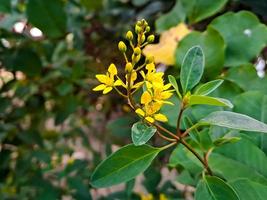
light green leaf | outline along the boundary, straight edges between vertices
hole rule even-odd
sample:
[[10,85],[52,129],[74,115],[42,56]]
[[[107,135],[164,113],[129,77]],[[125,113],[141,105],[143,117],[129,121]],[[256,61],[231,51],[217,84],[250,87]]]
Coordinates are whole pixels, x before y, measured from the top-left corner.
[[206,105],[221,106],[225,106],[231,108],[233,107],[232,103],[229,101],[225,99],[213,97],[197,95],[191,95],[189,99],[189,105],[193,105],[202,104]]
[[197,88],[195,92],[193,93],[196,95],[204,95],[204,96],[209,94],[219,87],[223,82],[223,80],[219,79],[218,80],[214,80],[206,83]]
[[133,144],[137,146],[145,144],[155,133],[157,130],[156,128],[152,126],[148,126],[148,125],[141,121],[140,121],[136,123],[132,126],[131,133],[131,135],[133,143]]
[[[255,58],[266,45],[267,43],[267,27],[263,24],[261,24],[257,16],[252,13],[248,11],[242,11],[235,13],[229,12],[214,19],[210,25],[212,27],[216,29],[223,37],[227,45],[226,51],[226,55],[225,66],[236,66],[250,62],[254,58]],[[232,26],[234,28],[228,28]]]
[[185,15],[185,11],[181,1],[177,1],[175,5],[170,12],[167,13],[158,18],[155,23],[156,29],[158,33],[160,33],[173,27],[180,23],[184,21],[186,16]]
[[47,36],[53,38],[59,37],[65,34],[67,21],[66,13],[64,10],[64,6],[63,1],[59,0],[45,0],[47,1],[39,0],[29,0],[27,4],[27,8],[26,12],[28,17],[29,22],[41,30]]
[[180,79],[183,91],[183,95],[184,94],[189,91],[197,84],[198,84],[202,76],[204,69],[204,54],[200,46],[194,46],[188,50],[184,58],[181,68]]
[[213,176],[205,176],[202,181],[200,181],[197,187],[195,195],[195,200],[240,200],[237,194],[234,190],[229,184],[225,182],[221,179],[217,177]]
[[231,137],[227,136],[225,137],[219,138],[214,141],[213,144],[216,146],[220,146],[225,144],[238,142],[241,138],[237,137]]
[[223,39],[221,35],[214,29],[209,27],[205,32],[200,32],[194,31],[189,34],[184,38],[180,42],[177,48],[175,53],[176,65],[177,67],[181,66],[184,57],[188,49],[193,46],[197,45],[201,46],[201,47],[205,53],[205,72],[204,76],[215,78],[213,77],[219,74],[220,74],[224,64],[225,44]]
[[126,146],[125,146],[120,149],[112,154],[105,160],[100,163],[93,173],[91,179],[91,183],[95,188],[107,187],[131,180],[133,178],[139,174],[146,170],[153,160],[162,149],[152,147],[147,145],[137,146],[131,144]]
[[246,115],[241,114],[228,111],[216,111],[204,118],[199,121],[199,125],[213,125],[225,127],[240,130],[249,131],[262,132],[267,133],[267,125],[262,122],[261,122]]
[[265,185],[260,184],[256,182],[251,181],[247,179],[238,179],[229,183],[235,190],[240,198],[240,200],[266,200],[267,194],[267,186]]
[[175,77],[171,75],[168,75],[168,79],[170,84],[172,85],[176,92],[179,98],[182,99],[181,92],[180,94],[179,90]]

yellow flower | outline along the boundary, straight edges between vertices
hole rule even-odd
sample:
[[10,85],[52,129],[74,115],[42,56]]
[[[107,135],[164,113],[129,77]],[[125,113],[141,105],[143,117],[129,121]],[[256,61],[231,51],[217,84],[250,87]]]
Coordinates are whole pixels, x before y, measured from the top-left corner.
[[157,113],[160,109],[162,107],[162,103],[154,101],[152,95],[147,91],[146,91],[142,94],[141,99],[141,103],[143,106],[142,108],[138,108],[135,112],[139,115],[145,118],[148,122],[153,123],[155,120],[163,122],[169,121],[165,115],[158,113]]
[[144,71],[142,71],[140,72],[146,84],[147,88],[152,88],[153,86],[153,84],[163,84],[163,77],[164,73],[162,72],[156,72],[155,64],[153,63],[151,63],[146,65],[147,72],[146,75]]
[[148,195],[143,194],[139,195],[141,196],[141,200],[153,200],[154,199],[152,194],[146,194]]
[[108,69],[108,71],[105,76],[105,74],[100,74],[96,75],[96,77],[101,84],[92,89],[94,90],[92,91],[102,91],[103,89],[103,94],[106,94],[112,90],[114,86],[119,86],[123,85],[123,82],[119,79],[115,81],[114,78],[116,74],[117,76],[117,69],[115,65],[113,64],[111,64]]
[[[144,83],[142,82],[137,82],[135,85],[134,82],[135,82],[137,78],[137,74],[136,71],[132,71],[131,73],[130,88],[133,89],[138,88]],[[128,86],[128,75],[130,74],[128,74],[125,76],[126,80],[126,84],[122,84],[123,87],[127,88]]]
[[168,104],[173,105],[173,103],[165,100],[169,99],[173,94],[173,90],[168,90],[171,86],[171,84],[169,83],[165,85],[161,84],[154,84],[153,91],[153,100],[161,103],[165,103]]
[[168,200],[168,199],[165,194],[160,194],[159,199],[160,200]]
[[162,33],[158,44],[152,44],[148,45],[144,48],[143,52],[146,56],[150,55],[154,56],[156,64],[157,63],[162,63],[166,65],[174,65],[175,63],[175,56],[174,54],[178,44],[183,38],[191,32],[188,28],[185,23],[181,23],[176,26]]

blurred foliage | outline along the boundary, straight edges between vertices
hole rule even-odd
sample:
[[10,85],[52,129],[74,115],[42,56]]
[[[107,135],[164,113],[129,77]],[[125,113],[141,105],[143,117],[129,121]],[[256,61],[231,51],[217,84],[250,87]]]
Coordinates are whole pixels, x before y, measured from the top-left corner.
[[[212,93],[213,96],[220,96],[233,100],[235,111],[246,114],[266,123],[266,97],[267,93],[266,76],[260,79],[254,67],[261,60],[266,61],[267,28],[265,24],[267,19],[266,0],[236,0],[230,1],[182,0],[101,0],[96,1],[80,0],[0,0],[0,199],[33,199],[48,200],[69,198],[70,199],[104,199],[140,199],[140,195],[133,191],[137,181],[128,182],[125,187],[109,192],[107,196],[91,187],[89,179],[93,170],[99,162],[113,151],[114,145],[122,145],[130,141],[130,127],[136,120],[135,116],[129,113],[129,108],[117,103],[123,101],[115,95],[100,97],[90,91],[96,84],[93,78],[96,73],[102,72],[111,61],[122,67],[118,57],[117,42],[137,19],[146,18],[152,25],[152,30],[158,34],[184,21],[193,31],[180,41],[173,55],[175,59],[174,67],[167,68],[167,73],[179,78],[177,70],[186,51],[193,45],[200,45],[204,50],[206,57],[205,82],[219,77],[225,80],[222,87]],[[225,173],[223,177],[235,188],[257,188],[265,192],[267,183],[266,168],[267,137],[260,133],[241,132],[229,133],[243,138],[241,143],[229,144],[218,149],[210,159],[212,168],[220,166],[217,173]],[[144,174],[143,187],[156,198],[163,193],[172,199],[184,199],[184,193],[177,190],[177,185],[172,181],[164,179],[160,172],[163,163],[168,163],[168,156],[160,154],[158,158]],[[184,149],[172,153],[169,165],[181,173],[176,180],[182,183],[196,187],[201,169]],[[196,121],[213,111],[221,109],[207,106],[195,107],[186,111],[182,127],[187,127],[185,116],[190,116]],[[228,130],[213,127],[199,138],[207,147],[216,140],[216,135],[227,134]],[[170,119],[168,127],[172,128],[176,123],[176,107],[165,106],[164,110]],[[244,181],[235,179],[242,177],[242,173],[250,175],[251,180]],[[34,29],[38,34],[41,30],[42,35],[34,36]],[[152,138],[152,143],[159,144],[158,140]],[[235,170],[238,164],[240,171]],[[222,158],[227,156],[227,162]],[[241,154],[246,151],[250,154]],[[260,164],[259,157],[263,160]],[[258,164],[253,166],[251,162]]]

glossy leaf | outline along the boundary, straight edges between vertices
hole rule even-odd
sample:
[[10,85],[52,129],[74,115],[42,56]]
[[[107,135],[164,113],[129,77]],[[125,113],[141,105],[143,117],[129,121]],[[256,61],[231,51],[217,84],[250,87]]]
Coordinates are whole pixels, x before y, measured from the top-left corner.
[[181,93],[180,93],[178,85],[174,76],[170,75],[168,75],[168,79],[170,84],[172,85],[175,90],[177,94],[180,99],[182,98]]
[[206,117],[200,120],[199,125],[213,125],[225,127],[240,130],[249,131],[262,132],[267,133],[267,125],[261,122],[246,115],[241,114],[228,111],[217,111],[212,113]]
[[63,1],[59,0],[45,0],[47,1],[39,0],[29,0],[27,6],[27,8],[26,12],[28,17],[29,22],[41,30],[47,36],[52,38],[59,37],[65,34],[66,30],[67,19],[66,14],[64,10],[64,6]]
[[138,123],[133,124],[131,131],[131,135],[133,143],[133,144],[137,146],[145,144],[146,142],[150,140],[150,138],[154,135],[157,130],[155,127],[151,126],[149,126],[145,123],[141,121],[137,122]]
[[206,105],[221,106],[225,106],[231,108],[233,107],[232,103],[226,99],[219,98],[206,96],[196,95],[191,95],[189,99],[189,105],[193,105],[202,104]]
[[112,154],[106,159],[102,162],[101,162],[92,175],[91,179],[91,183],[95,188],[107,187],[131,180],[133,178],[147,169],[147,168],[160,151],[162,149],[152,147],[147,145],[137,146],[131,144],[126,146],[125,146],[120,149]]
[[192,89],[200,80],[202,76],[204,69],[204,54],[200,46],[195,46],[191,48],[190,48],[186,54],[183,61],[181,68],[181,70],[180,79],[183,91],[184,94]]
[[205,176],[202,181],[200,181],[197,187],[195,195],[195,200],[240,200],[237,194],[234,190],[229,184],[225,182],[221,179],[217,177],[213,176]]
[[[226,55],[225,66],[236,66],[247,63],[258,55],[262,49],[266,46],[267,42],[267,27],[263,24],[261,24],[258,18],[253,13],[246,11],[242,11],[235,13],[229,12],[214,19],[210,25],[212,27],[216,29],[223,37],[227,45],[226,50]],[[229,27],[235,27],[230,29]]]
[[221,71],[224,65],[225,44],[223,39],[221,35],[214,29],[210,27],[208,27],[208,28],[205,32],[201,32],[193,31],[180,41],[175,54],[176,61],[176,65],[177,67],[181,66],[184,56],[189,48],[196,45],[202,46],[201,47],[205,53],[204,55],[205,57],[205,76],[214,78],[214,76],[218,75]]
[[240,198],[240,200],[253,200],[251,199],[260,200],[265,200],[267,195],[267,186],[265,185],[260,184],[256,182],[251,181],[248,179],[238,179],[229,183],[235,190]]
[[223,82],[223,80],[219,79],[217,80],[215,80],[205,83],[199,87],[198,87],[194,93],[196,95],[204,95],[204,96],[209,94],[219,87]]

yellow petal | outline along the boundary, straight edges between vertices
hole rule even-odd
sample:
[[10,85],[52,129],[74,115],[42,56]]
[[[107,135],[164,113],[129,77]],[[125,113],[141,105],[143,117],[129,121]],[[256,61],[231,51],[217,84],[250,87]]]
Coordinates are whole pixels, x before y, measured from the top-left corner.
[[109,77],[105,75],[101,74],[97,74],[99,75],[96,75],[96,79],[97,78],[99,82],[106,84],[109,79]]
[[121,82],[123,81],[119,79],[114,82],[114,86],[121,86],[125,83]]
[[175,58],[174,53],[177,47],[179,41],[183,39],[186,35],[190,33],[190,31],[186,25],[187,24],[181,23],[176,26],[162,33],[158,44],[152,44],[148,45],[143,49],[143,53],[147,56],[154,56],[156,64],[157,63],[162,63],[168,65],[174,65],[175,63]]
[[161,95],[162,99],[168,99],[174,94],[168,91],[164,91],[166,92],[162,92]]
[[151,123],[153,123],[155,121],[154,118],[150,117],[145,117],[145,121],[146,120]]
[[165,85],[164,85],[163,89],[165,90],[169,89],[172,85],[169,83]]
[[146,69],[150,72],[155,71],[155,67],[154,63],[151,63],[146,65]]
[[151,102],[152,101],[152,97],[150,93],[147,91],[146,91],[142,94],[141,99],[141,104],[147,104]]
[[135,110],[136,113],[143,117],[144,115],[145,117],[145,112],[141,109],[139,108]]
[[165,115],[158,113],[160,114],[155,114],[154,117],[157,121],[166,122],[168,121],[167,117]]
[[103,94],[105,94],[109,93],[112,89],[112,87],[107,87],[103,90]]
[[100,91],[105,89],[106,87],[106,85],[104,84],[100,84],[102,85],[99,85],[94,88],[93,87],[93,91]]
[[108,71],[112,76],[117,75],[117,70],[116,66],[112,63],[112,65],[111,63],[108,69]]

